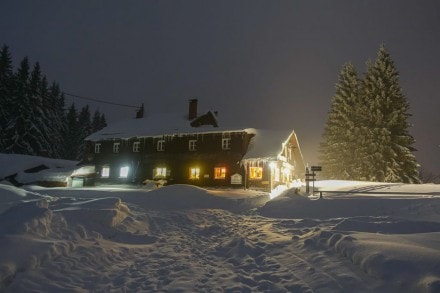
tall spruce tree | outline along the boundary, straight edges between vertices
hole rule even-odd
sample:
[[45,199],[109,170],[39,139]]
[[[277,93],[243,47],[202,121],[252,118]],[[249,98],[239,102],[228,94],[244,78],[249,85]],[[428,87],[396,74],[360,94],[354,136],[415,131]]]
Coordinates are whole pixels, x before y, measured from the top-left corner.
[[92,126],[91,117],[88,104],[81,109],[81,110],[78,116],[79,132],[80,134],[79,139],[80,139],[78,151],[76,159],[80,160],[82,159],[85,152],[85,141],[84,139],[92,133]]
[[363,84],[363,96],[366,113],[363,124],[370,130],[366,138],[366,143],[369,147],[364,149],[367,151],[365,158],[369,161],[370,171],[367,175],[367,180],[377,181],[394,182],[419,183],[418,170],[419,166],[412,152],[415,150],[412,146],[416,140],[409,134],[410,124],[408,120],[410,116],[409,111],[409,105],[399,85],[399,75],[395,67],[394,63],[385,47],[382,45],[379,50],[375,62],[368,65]]
[[30,89],[30,68],[28,58],[24,58],[21,62],[17,72],[13,78],[13,86],[11,104],[11,113],[5,132],[5,143],[4,152],[21,154],[38,155],[39,153],[44,147],[41,143],[41,139],[42,135],[40,130],[35,123],[34,111],[32,103],[34,101]]
[[39,136],[35,137],[39,142],[40,149],[35,149],[36,155],[41,156],[53,157],[53,153],[51,139],[54,131],[51,127],[51,106],[48,101],[47,79],[42,74],[40,65],[38,62],[34,64],[30,77],[29,86],[29,96],[32,112],[32,123],[39,132]]
[[104,114],[101,114],[99,110],[95,110],[92,120],[91,126],[92,128],[92,133],[100,130],[106,126],[106,120]]
[[48,114],[50,118],[49,125],[53,132],[53,134],[51,138],[53,155],[54,158],[64,158],[64,144],[63,140],[66,132],[65,111],[64,96],[60,91],[59,87],[57,83],[52,83],[48,90],[48,96],[46,100],[50,105],[48,108],[49,109]]
[[72,103],[67,112],[66,117],[66,128],[64,136],[64,151],[65,149],[64,158],[71,160],[76,160],[77,158],[80,141],[80,130],[78,120],[78,116],[76,108],[74,103]]
[[323,136],[324,140],[320,147],[321,155],[320,159],[323,166],[323,175],[331,179],[352,179],[354,171],[357,167],[354,157],[357,148],[356,129],[358,119],[354,110],[359,102],[360,88],[356,70],[353,64],[349,63],[344,65],[340,73],[338,82],[336,85],[336,91],[333,97],[330,111],[328,117]]
[[31,72],[28,58],[23,59],[16,73],[14,73],[9,49],[5,44],[0,51],[0,152],[45,156],[56,158],[62,158],[75,160],[81,158],[83,139],[93,131],[96,131],[106,126],[105,116],[98,111],[95,113],[93,129],[91,125],[89,107],[85,106],[78,115],[74,103],[66,114],[64,96],[57,83],[53,83],[49,88],[47,79],[42,73],[38,61],[33,67]]
[[415,139],[409,134],[409,105],[399,85],[398,73],[390,56],[385,47],[381,45],[375,63],[368,62],[365,77],[361,85],[354,86],[355,75],[348,67],[344,67],[340,77],[323,137],[324,141],[321,145],[321,158],[324,169],[329,178],[390,182],[399,182],[416,183],[420,182],[417,168],[419,167],[413,154],[414,149],[412,145]]
[[3,151],[4,147],[5,133],[10,116],[11,112],[12,86],[13,74],[12,59],[8,48],[5,44],[0,51],[0,151]]

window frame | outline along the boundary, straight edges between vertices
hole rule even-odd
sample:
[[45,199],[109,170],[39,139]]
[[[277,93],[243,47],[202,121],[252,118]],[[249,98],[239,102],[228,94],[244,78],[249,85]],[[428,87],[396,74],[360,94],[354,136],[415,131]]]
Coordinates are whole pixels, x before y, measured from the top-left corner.
[[[219,167],[215,167],[214,170],[214,179],[221,180],[226,179],[226,174],[227,168],[225,166],[221,166]],[[220,168],[220,172],[219,173],[217,172]],[[220,176],[217,175],[220,174]]]
[[114,142],[116,143],[113,143],[113,153],[120,153],[120,144],[122,143],[118,142]]
[[231,138],[222,138],[221,145],[222,143],[222,150],[230,150],[231,148]]
[[140,143],[141,142],[137,141],[133,143],[133,147],[132,151],[136,153],[139,152],[140,152]]
[[[102,166],[101,171],[101,178],[109,178],[110,176],[110,166]],[[105,170],[107,171],[104,171]]]
[[197,149],[197,140],[189,140],[188,145],[189,152],[190,151],[196,151]]
[[119,178],[128,178],[129,172],[129,167],[127,166],[122,166],[121,168],[120,166],[119,173]]
[[157,167],[155,168],[154,169],[154,178],[166,178],[167,176],[167,168],[165,167]]
[[165,140],[161,139],[162,140],[158,140],[156,144],[156,150],[159,151],[164,151],[165,149]]
[[[263,176],[263,168],[258,166],[253,166],[249,167],[249,179],[252,180],[262,180]],[[256,171],[253,170],[258,170],[259,175],[255,177]]]
[[102,144],[100,143],[95,143],[94,148],[94,153],[97,154],[101,153],[101,148]]
[[189,170],[189,179],[192,180],[198,180],[200,179],[200,175],[201,171],[199,167],[190,167]]

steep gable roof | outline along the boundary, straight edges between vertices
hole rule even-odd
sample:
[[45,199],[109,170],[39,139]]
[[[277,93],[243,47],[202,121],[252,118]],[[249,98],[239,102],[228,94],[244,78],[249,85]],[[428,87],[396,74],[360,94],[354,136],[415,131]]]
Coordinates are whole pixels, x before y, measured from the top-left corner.
[[282,153],[283,147],[283,143],[288,140],[293,132],[292,130],[271,130],[255,129],[255,135],[252,139],[249,146],[248,150],[243,159],[276,159],[278,155]]

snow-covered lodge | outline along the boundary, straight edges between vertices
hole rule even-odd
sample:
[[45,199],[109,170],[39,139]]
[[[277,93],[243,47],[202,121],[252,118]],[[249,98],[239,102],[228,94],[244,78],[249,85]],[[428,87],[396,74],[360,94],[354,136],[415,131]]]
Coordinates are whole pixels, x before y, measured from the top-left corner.
[[150,115],[144,118],[142,114],[136,118],[110,125],[86,138],[87,145],[84,163],[95,168],[94,183],[141,183],[149,180],[171,184],[191,184],[201,186],[256,188],[270,191],[279,185],[289,185],[295,180],[303,178],[305,167],[296,135],[293,130],[279,131],[262,130],[251,128],[225,128],[218,124],[217,112],[209,111],[199,116],[197,112],[197,99],[189,101],[189,114],[170,114]]

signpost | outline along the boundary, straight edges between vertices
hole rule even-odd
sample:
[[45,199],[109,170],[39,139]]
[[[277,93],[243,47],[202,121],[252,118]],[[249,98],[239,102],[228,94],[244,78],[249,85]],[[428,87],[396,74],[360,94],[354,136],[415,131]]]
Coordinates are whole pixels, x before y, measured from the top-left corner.
[[316,173],[314,172],[322,171],[322,167],[320,166],[312,166],[309,168],[310,167],[306,167],[306,172],[305,177],[306,175],[305,181],[306,179],[306,193],[309,194],[310,194],[310,180],[312,183],[312,196],[314,193],[314,183],[316,179]]

